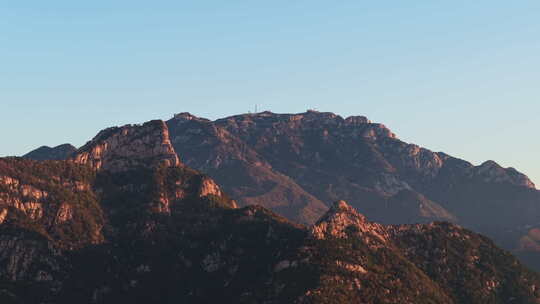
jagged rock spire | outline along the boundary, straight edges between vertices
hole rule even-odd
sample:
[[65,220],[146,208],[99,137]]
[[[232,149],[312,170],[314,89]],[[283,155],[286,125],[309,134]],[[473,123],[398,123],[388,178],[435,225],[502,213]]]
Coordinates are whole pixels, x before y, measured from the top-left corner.
[[359,213],[351,206],[342,200],[340,200],[335,202],[325,215],[311,228],[311,236],[317,239],[338,238],[345,238],[354,235],[363,238],[366,243],[380,242],[387,243],[384,227],[380,224],[368,222],[365,216]]

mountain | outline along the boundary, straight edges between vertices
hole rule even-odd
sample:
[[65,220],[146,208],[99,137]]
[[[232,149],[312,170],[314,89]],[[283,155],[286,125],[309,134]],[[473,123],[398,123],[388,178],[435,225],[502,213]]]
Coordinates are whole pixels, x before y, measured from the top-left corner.
[[[441,152],[435,152],[402,141],[384,125],[372,122],[363,116],[342,117],[332,113],[310,111],[297,114],[279,114],[268,112],[238,115],[212,121],[186,113],[177,114],[167,122],[170,130],[171,142],[186,164],[211,176],[242,206],[258,203],[298,223],[313,224],[328,207],[325,203],[343,199],[371,219],[388,224],[423,223],[434,221],[450,221],[490,236],[499,244],[524,256],[532,250],[540,251],[540,239],[530,237],[529,231],[540,227],[540,193],[525,175],[512,168],[503,168],[493,161],[487,161],[478,166]],[[532,264],[534,258],[525,258]]]
[[[310,230],[311,239],[315,240],[315,248],[310,257],[319,270],[319,283],[316,289],[309,292],[311,300],[318,303],[514,303],[533,303],[539,300],[529,294],[536,292],[536,275],[524,270],[510,253],[500,250],[493,250],[496,246],[487,238],[450,223],[438,222],[427,224],[401,225],[383,225],[367,221],[366,217],[357,213],[355,209],[343,201],[338,201],[330,209]],[[513,285],[516,279],[524,285],[519,286]]]
[[36,160],[62,160],[66,159],[77,150],[75,147],[70,144],[63,144],[52,148],[47,146],[43,146],[36,149],[22,156],[24,158]]
[[[385,225],[369,221],[343,200],[335,203],[312,225],[306,226],[294,223],[261,206],[238,207],[212,178],[188,167],[177,154],[169,137],[172,132],[163,121],[152,121],[142,125],[132,125],[104,130],[65,161],[39,161],[17,158],[0,158],[0,298],[5,303],[297,303],[539,303],[540,276],[526,269],[507,252],[496,247],[489,239],[453,224],[441,223],[406,225]],[[444,213],[425,197],[413,194],[411,200],[419,200],[427,206],[424,214]]]
[[[309,112],[296,114],[279,114],[268,112],[238,115],[212,121],[186,113],[179,113],[166,122],[171,143],[185,165],[210,175],[240,206],[261,205],[295,222],[307,225],[313,224],[328,208],[328,202],[343,199],[371,219],[387,224],[424,223],[432,221],[447,221],[454,222],[493,238],[497,244],[514,252],[530,265],[540,270],[540,241],[537,232],[540,228],[540,193],[525,175],[512,168],[503,168],[493,161],[487,161],[478,166],[441,152],[435,152],[402,141],[384,125],[372,122],[363,116],[341,117],[332,113]],[[125,160],[138,153],[134,151],[131,156],[125,155]]]
[[313,195],[307,192],[292,179],[276,170],[259,154],[245,142],[237,136],[205,119],[197,118],[187,113],[182,113],[167,122],[171,136],[171,141],[177,153],[181,155],[185,164],[211,176],[242,206],[257,204],[268,208],[297,222],[305,224],[313,223],[327,210],[327,206]]

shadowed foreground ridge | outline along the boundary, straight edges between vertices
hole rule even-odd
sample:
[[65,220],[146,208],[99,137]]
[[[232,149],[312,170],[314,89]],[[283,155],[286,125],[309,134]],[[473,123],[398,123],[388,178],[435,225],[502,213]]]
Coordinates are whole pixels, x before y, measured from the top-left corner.
[[261,206],[238,207],[211,178],[188,167],[178,159],[166,123],[155,121],[148,124],[107,129],[64,161],[38,161],[16,158],[0,158],[0,281],[0,302],[6,303],[302,303],[538,303],[540,281],[537,275],[527,270],[510,254],[496,247],[489,239],[452,224],[383,225],[369,221],[346,202],[339,201],[332,205],[313,226],[306,227],[292,222]]

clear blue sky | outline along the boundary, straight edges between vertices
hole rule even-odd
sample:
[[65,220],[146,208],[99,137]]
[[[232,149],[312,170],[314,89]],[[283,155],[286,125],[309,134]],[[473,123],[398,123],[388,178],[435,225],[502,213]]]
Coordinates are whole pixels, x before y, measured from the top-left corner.
[[540,1],[438,1],[434,0],[402,1],[121,1],[0,1],[0,155],[20,155],[40,145],[55,145],[67,142],[80,146],[104,127],[172,117],[173,113],[187,111],[210,119],[251,111],[257,103],[260,109],[278,112],[302,112],[309,108],[335,112],[341,115],[365,115],[374,121],[383,122],[404,140],[464,158],[477,164],[491,158],[506,166],[514,166],[540,184],[539,140],[540,88]]

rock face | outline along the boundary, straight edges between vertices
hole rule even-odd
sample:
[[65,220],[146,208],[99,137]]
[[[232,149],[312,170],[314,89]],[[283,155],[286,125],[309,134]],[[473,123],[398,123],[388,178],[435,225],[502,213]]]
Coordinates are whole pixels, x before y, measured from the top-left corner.
[[66,159],[77,150],[75,147],[70,144],[63,144],[52,148],[47,146],[43,146],[32,151],[24,155],[23,158],[31,159],[36,160],[62,160]]
[[78,150],[72,158],[75,163],[82,164],[87,164],[97,170],[122,171],[140,166],[147,167],[153,167],[159,164],[163,164],[170,167],[179,165],[179,159],[170,142],[167,126],[163,121],[156,120],[148,122],[142,125],[130,125],[111,128],[101,131],[94,139]]
[[28,228],[33,227],[38,230],[40,234],[48,238],[60,237],[58,247],[73,248],[99,243],[104,239],[101,231],[103,224],[103,218],[94,193],[91,188],[95,176],[88,168],[70,164],[66,162],[49,161],[39,162],[22,159],[0,159],[0,199],[1,221],[4,225]]
[[335,202],[330,209],[311,229],[312,236],[317,239],[342,238],[349,237],[352,228],[355,234],[360,235],[368,243],[370,243],[370,239],[376,239],[381,242],[388,242],[379,232],[382,231],[382,226],[378,224],[369,223],[365,217],[357,212],[355,209],[342,200]]

